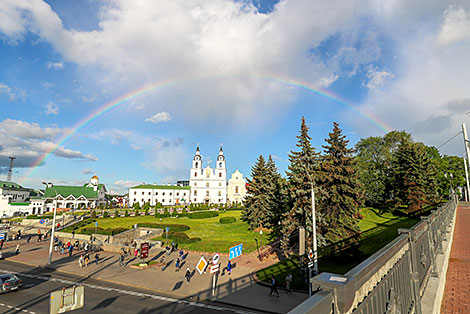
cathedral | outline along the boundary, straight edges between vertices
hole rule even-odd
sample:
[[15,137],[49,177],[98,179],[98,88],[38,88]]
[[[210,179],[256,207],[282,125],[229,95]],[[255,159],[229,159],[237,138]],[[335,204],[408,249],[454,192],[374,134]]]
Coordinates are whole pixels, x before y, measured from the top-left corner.
[[218,156],[217,156],[215,168],[210,168],[209,162],[204,169],[202,159],[198,145],[196,152],[192,162],[192,167],[190,171],[190,182],[191,192],[190,200],[192,203],[219,204],[225,204],[227,201],[227,173],[224,154],[221,146]]

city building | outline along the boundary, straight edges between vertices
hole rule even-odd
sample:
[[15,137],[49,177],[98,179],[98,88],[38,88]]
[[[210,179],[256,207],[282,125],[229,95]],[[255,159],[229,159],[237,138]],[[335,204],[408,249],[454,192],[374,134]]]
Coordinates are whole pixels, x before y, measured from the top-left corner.
[[238,203],[243,203],[243,198],[245,197],[246,193],[246,182],[244,178],[243,179],[243,174],[239,172],[238,168],[231,176],[232,177],[228,180],[227,191],[227,202],[232,205]]
[[26,214],[30,214],[32,211],[31,199],[36,197],[37,193],[33,189],[25,188],[18,184],[13,182],[4,181],[0,181],[0,218],[9,217],[21,215]]
[[141,207],[146,203],[150,203],[150,206],[154,206],[158,203],[161,203],[163,205],[169,205],[188,204],[189,202],[190,192],[191,186],[171,185],[159,185],[143,184],[133,187],[129,188],[129,203],[132,208],[135,203],[139,203]]
[[80,186],[53,185],[51,184],[47,185],[44,195],[45,205],[47,211],[52,211],[54,208],[63,209],[96,208],[102,204],[106,204],[106,200],[105,196],[107,191],[105,185],[99,183],[99,179],[96,175],[91,178],[90,182]]
[[213,170],[208,163],[204,169],[201,153],[198,146],[192,162],[192,167],[190,171],[190,182],[191,194],[190,201],[193,203],[218,204],[225,204],[227,200],[226,162],[222,147],[221,147],[216,160],[216,166]]

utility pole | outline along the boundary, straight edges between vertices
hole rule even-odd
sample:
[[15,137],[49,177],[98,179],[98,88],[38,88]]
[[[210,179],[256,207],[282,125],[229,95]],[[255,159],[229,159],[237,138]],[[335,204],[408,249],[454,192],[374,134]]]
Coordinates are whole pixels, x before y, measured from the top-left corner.
[[11,182],[12,180],[12,174],[13,170],[12,172],[13,166],[13,160],[17,158],[15,157],[10,156],[9,158],[10,160],[9,168],[7,178],[7,182]]
[[469,200],[469,195],[470,191],[469,189],[468,172],[467,163],[465,157],[463,157],[465,173],[466,178],[467,186],[465,193],[465,201],[468,202]]
[[[468,140],[467,135],[466,126],[464,122],[462,122],[462,130],[464,141],[465,148],[467,160],[468,163],[469,161],[469,167],[470,165],[470,161],[469,156],[470,158],[470,153],[468,144]],[[466,176],[467,192],[467,198],[470,191],[470,187],[468,173],[467,168],[467,164],[465,163]]]

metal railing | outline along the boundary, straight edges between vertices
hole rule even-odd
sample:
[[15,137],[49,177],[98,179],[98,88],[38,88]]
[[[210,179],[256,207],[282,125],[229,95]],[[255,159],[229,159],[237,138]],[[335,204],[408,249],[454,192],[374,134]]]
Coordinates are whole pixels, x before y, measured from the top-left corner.
[[443,254],[443,243],[447,238],[458,203],[454,199],[434,210],[428,217],[421,217],[421,221],[409,229],[399,229],[399,236],[367,259],[344,275],[340,275],[329,273],[322,273],[311,279],[313,289],[317,289],[317,293],[293,309],[290,313],[342,314],[361,313],[411,313],[422,314],[421,299],[431,276],[437,277],[436,260],[437,254]]

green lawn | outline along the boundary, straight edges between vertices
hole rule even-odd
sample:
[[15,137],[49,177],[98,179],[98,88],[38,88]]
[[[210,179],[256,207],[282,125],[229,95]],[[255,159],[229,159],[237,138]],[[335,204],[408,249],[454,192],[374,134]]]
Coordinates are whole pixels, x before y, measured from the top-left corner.
[[[259,233],[249,230],[247,223],[241,221],[241,211],[219,211],[219,217],[200,219],[191,219],[187,217],[171,218],[156,218],[152,216],[127,217],[113,218],[97,218],[98,227],[105,229],[112,228],[131,228],[137,223],[181,224],[189,225],[190,230],[184,232],[191,238],[201,238],[200,242],[178,245],[184,249],[199,251],[228,253],[230,247],[243,243],[243,252],[250,252],[256,250],[256,245],[255,238],[259,237]],[[221,224],[218,220],[223,217],[234,217],[237,219],[235,223]],[[93,222],[81,228],[90,228],[95,226]],[[165,237],[155,238],[158,240],[165,240]]]
[[[319,272],[327,272],[340,274],[344,274],[348,271],[356,266],[362,261],[377,251],[398,236],[398,228],[410,228],[421,220],[404,216],[398,216],[388,212],[382,214],[379,210],[372,208],[365,208],[360,211],[363,217],[358,224],[362,232],[360,240],[360,248],[361,255],[359,259],[355,260],[340,258],[335,258],[322,256],[320,248],[319,253]],[[298,257],[285,260],[257,272],[257,276],[261,281],[269,282],[270,275],[274,275],[279,282],[283,281],[288,273],[293,274],[293,287],[299,289],[306,290],[309,288],[300,274],[299,262]]]

